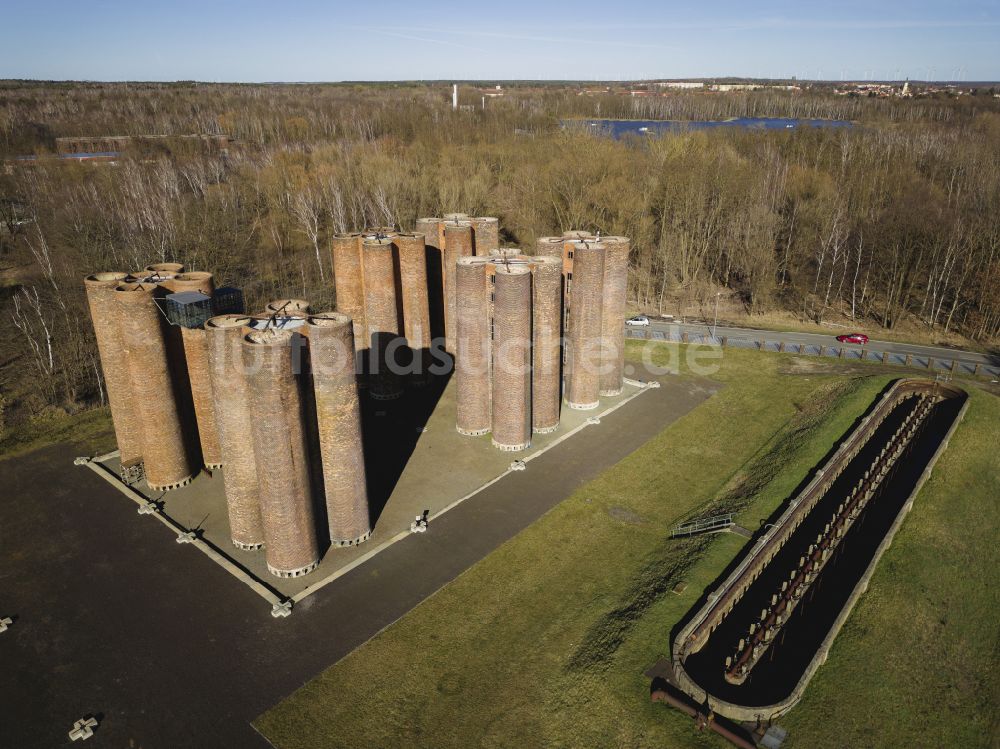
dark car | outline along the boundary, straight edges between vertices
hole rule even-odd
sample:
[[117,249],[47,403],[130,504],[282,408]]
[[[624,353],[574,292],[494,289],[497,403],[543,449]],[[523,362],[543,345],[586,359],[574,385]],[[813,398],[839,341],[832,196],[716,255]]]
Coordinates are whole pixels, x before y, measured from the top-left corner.
[[870,341],[867,335],[860,333],[851,333],[837,336],[836,340],[841,343],[866,344]]

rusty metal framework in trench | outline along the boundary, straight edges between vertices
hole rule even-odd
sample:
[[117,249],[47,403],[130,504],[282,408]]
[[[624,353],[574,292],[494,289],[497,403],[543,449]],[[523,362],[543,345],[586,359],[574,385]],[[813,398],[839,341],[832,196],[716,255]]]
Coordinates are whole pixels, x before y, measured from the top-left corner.
[[770,604],[763,609],[757,621],[751,623],[747,635],[738,641],[734,655],[725,658],[725,680],[733,684],[742,684],[755,666],[772,645],[794,610],[814,584],[823,568],[836,552],[847,532],[859,517],[918,434],[934,405],[935,399],[930,394],[919,394],[919,404],[911,410],[844,501],[840,503],[829,521],[800,558],[796,567],[771,596]]

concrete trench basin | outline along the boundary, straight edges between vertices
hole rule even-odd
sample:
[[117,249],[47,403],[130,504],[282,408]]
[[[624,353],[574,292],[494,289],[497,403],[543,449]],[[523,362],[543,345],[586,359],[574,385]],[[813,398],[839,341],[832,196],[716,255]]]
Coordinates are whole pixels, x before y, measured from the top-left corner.
[[[671,682],[699,704],[709,704],[716,712],[739,721],[768,721],[790,709],[799,700],[815,670],[825,661],[829,647],[859,596],[864,593],[878,560],[905,517],[916,494],[964,412],[967,395],[958,388],[927,381],[902,380],[895,383],[800,494],[785,509],[774,524],[733,567],[727,579],[714,590],[674,638]],[[836,532],[838,512],[847,519],[852,495],[869,497],[838,537]],[[872,464],[887,466],[871,492],[851,492],[870,473],[869,482],[877,478]],[[790,592],[798,570],[805,585],[794,600]],[[749,667],[737,676],[741,653]],[[806,566],[810,559],[822,559],[815,568]],[[892,461],[893,444],[900,450]]]

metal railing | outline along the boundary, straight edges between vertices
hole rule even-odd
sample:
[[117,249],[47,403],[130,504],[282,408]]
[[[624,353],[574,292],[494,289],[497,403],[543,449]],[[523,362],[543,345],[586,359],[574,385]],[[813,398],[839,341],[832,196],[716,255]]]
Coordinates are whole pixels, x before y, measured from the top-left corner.
[[734,525],[733,514],[727,514],[713,517],[693,520],[684,522],[675,527],[671,533],[672,538],[687,536],[703,533],[719,532],[727,530]]

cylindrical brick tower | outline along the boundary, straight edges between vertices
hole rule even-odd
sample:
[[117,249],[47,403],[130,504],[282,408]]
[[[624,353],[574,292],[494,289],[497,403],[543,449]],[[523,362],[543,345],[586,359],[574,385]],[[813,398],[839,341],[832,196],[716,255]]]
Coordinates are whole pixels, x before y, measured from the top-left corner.
[[301,337],[294,331],[272,329],[252,331],[244,337],[242,346],[251,403],[251,434],[259,482],[261,514],[265,540],[266,560],[269,571],[279,577],[296,577],[309,573],[318,565],[319,555],[310,477],[308,443],[299,380],[293,369],[293,349],[302,345]]
[[562,257],[564,245],[564,238],[560,237],[540,237],[536,239],[535,252],[536,255],[558,255]]
[[223,471],[223,478],[232,541],[239,549],[259,549],[264,542],[257,471],[252,441],[252,406],[242,354],[242,341],[251,318],[247,316],[231,314],[212,318],[204,325],[208,348],[209,370],[214,398],[214,406]]
[[428,300],[432,340],[436,338],[443,339],[445,332],[444,283],[443,277],[444,267],[443,254],[445,243],[443,219],[435,217],[417,219],[415,223],[415,232],[424,234],[427,265]]
[[172,360],[167,338],[169,329],[157,301],[166,291],[157,285],[126,283],[116,287],[115,296],[122,327],[122,340],[129,365],[134,407],[140,419],[144,468],[147,483],[152,490],[168,490],[178,488],[190,482],[196,471],[196,450],[191,450],[190,435],[186,434],[187,407],[178,383],[184,372],[177,369],[180,362]]
[[602,307],[605,248],[603,244],[592,242],[579,242],[574,245],[572,288],[573,297],[568,322],[568,343],[566,401],[571,408],[585,410],[596,408],[599,404],[599,371],[601,355]]
[[356,350],[366,349],[369,343],[366,338],[363,267],[361,260],[361,233],[344,233],[334,235],[332,242],[332,250],[337,310],[350,317],[353,322]]
[[[209,468],[218,467],[220,460],[217,439],[214,433],[214,416],[211,412],[211,394],[204,391],[210,387],[206,370],[207,356],[203,340],[184,335],[185,327],[172,323],[163,327],[168,358],[171,363],[171,378],[174,384],[174,392],[184,431],[186,448],[197,466],[204,465]],[[159,310],[165,315],[166,306],[162,298],[177,292],[190,292],[203,293],[210,297],[214,291],[214,281],[211,273],[158,271],[154,277],[159,286],[157,293]],[[196,369],[193,376],[188,360],[188,349],[190,345]],[[207,455],[203,452],[202,444],[208,444],[209,451]],[[206,433],[203,439],[201,432],[203,422]]]
[[627,237],[610,236],[601,238],[601,243],[606,246],[604,269],[602,318],[602,345],[600,387],[600,396],[616,396],[623,391],[624,361],[624,323],[628,275],[628,257],[631,243]]
[[597,241],[595,237],[586,232],[578,230],[572,230],[562,233],[563,249],[562,253],[564,262],[564,309],[568,311],[572,305],[573,273],[573,264],[575,245],[580,241]]
[[400,233],[393,238],[398,256],[405,338],[412,352],[415,375],[413,379],[414,384],[422,384],[426,382],[428,368],[430,361],[431,331],[429,310],[425,237],[421,234],[410,234]]
[[457,431],[463,435],[476,436],[489,433],[491,423],[490,328],[490,297],[489,278],[486,264],[471,257],[462,257],[457,260],[456,276],[457,290],[457,346],[455,357]]
[[147,265],[145,270],[150,272],[164,274],[171,274],[175,275],[184,272],[185,268],[183,264],[171,262],[166,262],[162,263],[159,263]]
[[213,295],[215,287],[213,274],[208,272],[181,272],[168,279],[163,282],[163,286],[171,292],[196,291],[211,297]]
[[206,468],[213,469],[222,466],[222,457],[218,437],[214,406],[214,400],[208,360],[208,345],[205,328],[180,328],[197,426],[203,461]]
[[270,302],[265,306],[265,314],[290,317],[304,317],[308,316],[309,310],[309,301],[300,299],[278,299]]
[[115,288],[126,280],[128,274],[121,272],[95,273],[85,279],[85,287],[99,352],[106,390],[122,466],[128,467],[142,460],[141,428],[140,419],[134,403],[126,349],[123,344],[123,330],[116,298]]
[[562,377],[562,259],[559,255],[534,256],[533,302],[532,410],[532,426],[535,433],[547,433],[557,430],[560,420]]
[[[204,465],[210,469],[218,468],[222,461],[216,429],[211,383],[208,371],[208,360],[207,343],[204,329],[180,327],[181,335]],[[213,275],[207,272],[182,272],[160,284],[171,293],[195,291],[212,297],[215,287]]]
[[459,257],[473,256],[473,244],[472,225],[467,221],[449,222],[445,226],[444,269],[443,273],[445,324],[445,348],[450,353],[455,354],[456,308],[455,290],[456,286],[456,264]]
[[415,224],[415,233],[424,234],[425,238],[425,243],[428,248],[432,248],[440,252],[443,249],[445,240],[444,235],[444,220],[439,217],[426,217],[416,219]]
[[475,217],[468,219],[473,227],[474,255],[479,256],[486,256],[499,248],[499,220],[494,217]]
[[368,539],[371,534],[362,435],[361,415],[354,366],[354,346],[351,320],[346,315],[332,312],[310,317],[308,322],[310,354],[330,538],[333,545],[353,545]]
[[529,448],[531,436],[531,380],[532,298],[531,271],[527,265],[497,264],[495,268],[493,319],[492,365],[492,441],[494,446],[504,451],[517,451]]
[[152,271],[144,269],[139,271],[133,271],[128,273],[127,282],[140,283],[163,283],[173,278],[179,274],[163,271]]
[[518,258],[523,259],[527,256],[522,255],[519,249],[515,248],[496,248],[487,253],[490,262],[501,261],[508,259]]
[[365,306],[368,339],[371,343],[371,371],[370,394],[376,400],[386,400],[398,398],[402,392],[399,375],[391,369],[390,356],[394,361],[400,335],[399,300],[394,253],[393,239],[368,238],[363,241],[363,255]]

